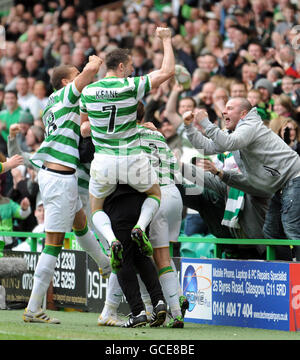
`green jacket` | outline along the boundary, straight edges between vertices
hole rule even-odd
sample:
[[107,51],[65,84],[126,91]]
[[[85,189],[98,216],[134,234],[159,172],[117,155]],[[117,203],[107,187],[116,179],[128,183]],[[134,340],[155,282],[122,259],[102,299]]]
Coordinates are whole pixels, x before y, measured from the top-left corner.
[[11,113],[6,109],[1,111],[0,114],[0,122],[5,123],[6,127],[6,129],[1,131],[1,134],[5,141],[7,142],[7,138],[9,134],[9,129],[12,124],[19,123],[20,115],[22,114],[20,113],[24,111],[20,106],[18,108]]
[[[0,196],[0,231],[13,231],[13,219],[15,218],[22,219],[25,217],[21,215],[21,205],[15,202],[9,198]],[[1,236],[0,238],[0,257],[4,256],[2,251],[3,251],[5,244],[5,242]]]

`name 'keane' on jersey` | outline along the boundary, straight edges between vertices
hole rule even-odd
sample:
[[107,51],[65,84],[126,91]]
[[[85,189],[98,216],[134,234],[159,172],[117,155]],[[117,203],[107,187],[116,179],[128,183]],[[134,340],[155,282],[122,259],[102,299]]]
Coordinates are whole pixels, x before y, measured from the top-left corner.
[[115,99],[117,98],[119,94],[118,93],[116,90],[109,90],[104,89],[100,90],[96,90],[95,93],[95,97],[97,100],[106,99]]

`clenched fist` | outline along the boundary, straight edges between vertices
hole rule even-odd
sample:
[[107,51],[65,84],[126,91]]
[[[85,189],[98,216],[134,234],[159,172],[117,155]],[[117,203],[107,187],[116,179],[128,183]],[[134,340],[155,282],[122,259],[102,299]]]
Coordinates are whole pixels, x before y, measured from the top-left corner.
[[208,118],[208,114],[205,110],[201,109],[195,111],[195,119],[198,124],[200,124],[202,120],[205,120],[203,119]]
[[90,57],[89,55],[89,62],[95,62],[99,67],[103,64],[103,60],[99,57],[95,55],[91,55]]
[[193,123],[194,119],[194,113],[192,111],[188,111],[186,112],[181,116],[183,116],[183,120],[185,125],[191,125]]
[[169,28],[159,27],[156,30],[156,35],[162,40],[167,39],[171,39],[171,30]]
[[30,205],[30,202],[28,198],[26,196],[25,199],[24,197],[20,203],[22,210],[27,210]]

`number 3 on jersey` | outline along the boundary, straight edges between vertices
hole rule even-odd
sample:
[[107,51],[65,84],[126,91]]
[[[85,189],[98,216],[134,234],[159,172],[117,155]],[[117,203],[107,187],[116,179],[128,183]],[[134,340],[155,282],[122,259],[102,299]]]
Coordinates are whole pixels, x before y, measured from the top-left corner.
[[115,127],[116,110],[116,106],[114,105],[106,105],[108,106],[103,106],[102,109],[103,112],[108,111],[110,111],[109,124],[108,123],[107,133],[111,134],[114,133]]

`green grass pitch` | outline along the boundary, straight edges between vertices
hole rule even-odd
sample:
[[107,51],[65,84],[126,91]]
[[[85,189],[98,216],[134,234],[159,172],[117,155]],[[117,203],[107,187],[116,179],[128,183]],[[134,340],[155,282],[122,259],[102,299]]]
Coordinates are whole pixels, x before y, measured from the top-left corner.
[[0,340],[117,340],[179,340],[187,341],[206,340],[300,340],[300,333],[270,330],[243,328],[224,326],[215,326],[202,324],[186,323],[184,329],[170,329],[165,327],[151,328],[149,326],[133,329],[125,329],[114,327],[103,327],[97,325],[97,318],[99,314],[82,312],[46,311],[49,315],[60,319],[61,324],[57,325],[52,324],[36,324],[23,322],[22,317],[23,310],[0,310]]

